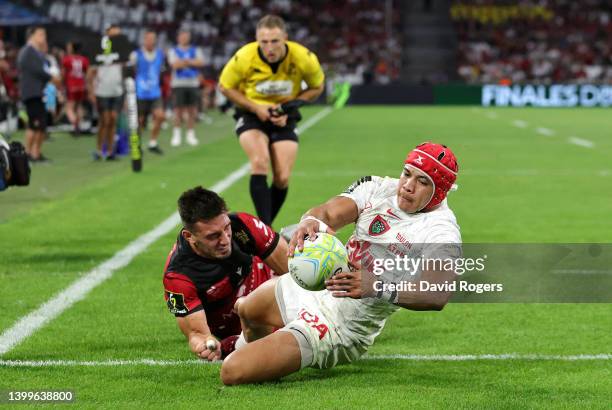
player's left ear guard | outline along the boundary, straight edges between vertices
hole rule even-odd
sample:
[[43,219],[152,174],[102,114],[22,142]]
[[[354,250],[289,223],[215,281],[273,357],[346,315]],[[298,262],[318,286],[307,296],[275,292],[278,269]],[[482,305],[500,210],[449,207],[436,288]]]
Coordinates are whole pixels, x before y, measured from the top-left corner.
[[413,166],[425,172],[430,178],[434,186],[434,191],[432,197],[422,210],[427,211],[432,209],[443,201],[456,180],[458,169],[458,164],[455,156],[451,150],[444,145],[428,142],[419,145],[409,153],[405,161],[405,165]]

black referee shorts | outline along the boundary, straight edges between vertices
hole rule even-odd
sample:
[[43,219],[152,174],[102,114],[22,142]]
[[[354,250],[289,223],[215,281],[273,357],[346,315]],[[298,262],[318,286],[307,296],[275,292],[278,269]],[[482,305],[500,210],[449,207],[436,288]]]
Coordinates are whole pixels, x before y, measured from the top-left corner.
[[238,137],[244,132],[253,129],[258,129],[268,136],[270,144],[284,140],[299,141],[296,130],[298,119],[288,119],[287,123],[285,127],[279,127],[268,121],[263,123],[254,113],[237,108],[233,118],[237,121],[236,123],[235,130]]
[[35,98],[30,98],[24,101],[24,103],[28,117],[28,128],[37,131],[46,131],[47,123],[47,113],[45,105],[41,97],[33,97]]

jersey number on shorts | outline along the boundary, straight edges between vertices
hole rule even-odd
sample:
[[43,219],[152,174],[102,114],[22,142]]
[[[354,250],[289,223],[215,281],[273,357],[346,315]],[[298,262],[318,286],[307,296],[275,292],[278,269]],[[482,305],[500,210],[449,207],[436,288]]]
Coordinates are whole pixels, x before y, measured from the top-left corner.
[[319,319],[317,315],[313,315],[304,309],[301,309],[298,314],[299,318],[303,320],[313,328],[319,332],[319,338],[320,340],[325,336],[328,331],[328,326],[322,323],[319,323]]

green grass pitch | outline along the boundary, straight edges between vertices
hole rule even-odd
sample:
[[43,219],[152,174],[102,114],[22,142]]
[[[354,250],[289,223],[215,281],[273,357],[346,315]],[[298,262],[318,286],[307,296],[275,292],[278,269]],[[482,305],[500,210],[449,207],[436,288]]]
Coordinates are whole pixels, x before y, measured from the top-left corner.
[[[227,388],[219,381],[219,365],[196,363],[164,304],[161,279],[164,262],[179,227],[154,243],[79,302],[0,357],[0,390],[73,389],[79,408],[115,407],[166,408],[341,408],[609,408],[612,403],[612,362],[609,358],[584,361],[526,359],[448,361],[436,360],[366,359],[327,371],[306,370],[275,383]],[[274,224],[276,229],[297,221],[304,211],[338,193],[361,175],[399,176],[406,152],[421,141],[432,140],[451,146],[460,162],[459,189],[448,199],[458,218],[464,242],[512,243],[612,242],[612,140],[609,134],[609,109],[505,109],[417,107],[349,107],[334,111],[303,133],[287,202]],[[132,174],[128,157],[116,163],[93,163],[89,156],[95,139],[56,134],[43,148],[54,164],[33,166],[32,186],[0,192],[0,328],[1,332],[173,213],[179,193],[198,184],[210,187],[247,161],[233,134],[233,120],[213,113],[214,124],[197,126],[202,145],[170,149],[168,131],[162,134],[163,157],[145,153],[143,173]],[[400,311],[392,317],[368,354],[375,355],[421,355],[432,358],[439,355],[592,355],[612,353],[612,308],[610,304],[450,304],[441,312]],[[253,212],[245,176],[222,194],[232,210]],[[138,362],[112,366],[70,366],[63,364],[40,367],[8,366],[9,361],[50,361],[104,362],[118,360]],[[143,364],[143,359],[171,362],[164,366]],[[303,111],[308,118],[322,108],[311,107]],[[343,229],[339,236],[346,240],[350,229]]]

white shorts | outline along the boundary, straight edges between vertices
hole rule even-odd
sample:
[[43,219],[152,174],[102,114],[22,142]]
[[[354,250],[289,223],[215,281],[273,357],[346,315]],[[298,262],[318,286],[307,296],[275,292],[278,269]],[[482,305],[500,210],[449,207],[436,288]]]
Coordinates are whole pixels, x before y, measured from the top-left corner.
[[301,353],[301,367],[330,368],[340,364],[349,363],[357,359],[367,351],[368,346],[346,332],[341,332],[344,321],[342,316],[336,314],[339,310],[332,305],[339,303],[342,299],[332,299],[327,291],[313,292],[304,289],[295,283],[291,276],[287,274],[280,277],[275,286],[275,295],[285,326],[278,330],[292,333],[298,342]]

